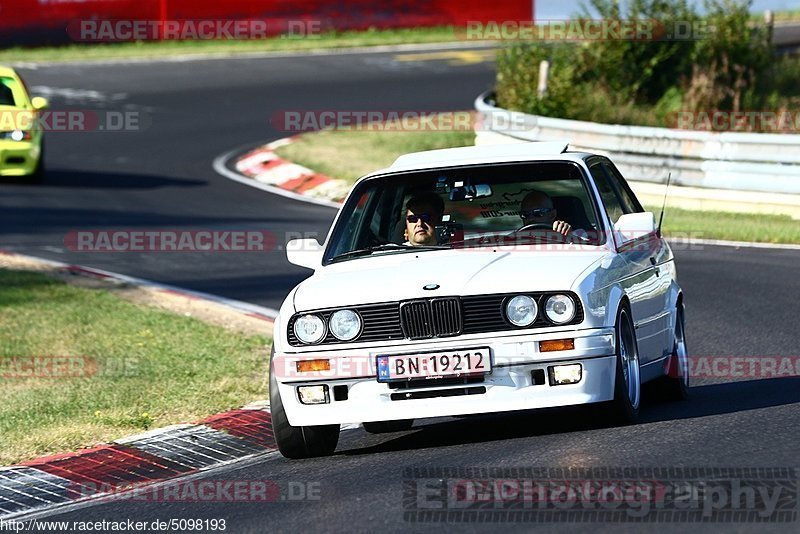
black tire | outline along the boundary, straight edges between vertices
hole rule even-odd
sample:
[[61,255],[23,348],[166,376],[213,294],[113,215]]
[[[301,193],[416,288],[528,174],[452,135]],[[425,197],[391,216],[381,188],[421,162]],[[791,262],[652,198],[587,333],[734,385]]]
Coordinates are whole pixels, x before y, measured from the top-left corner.
[[628,306],[623,303],[619,309],[615,328],[616,342],[616,370],[614,394],[614,399],[606,406],[607,418],[612,424],[631,424],[637,422],[641,400],[641,380],[639,366],[638,347],[632,318]]
[[414,420],[412,419],[406,419],[404,420],[383,421],[375,422],[364,422],[363,425],[365,431],[372,434],[378,434],[398,432],[410,430],[412,428]]
[[684,307],[682,303],[678,306],[674,336],[673,350],[667,375],[657,380],[657,395],[660,400],[671,401],[680,401],[689,399],[689,390],[688,351],[685,336],[685,322]]
[[280,452],[284,457],[292,459],[298,459],[332,455],[338,443],[340,429],[340,425],[303,426],[292,426],[288,422],[274,375],[272,363],[270,366],[269,386],[271,419],[274,436]]

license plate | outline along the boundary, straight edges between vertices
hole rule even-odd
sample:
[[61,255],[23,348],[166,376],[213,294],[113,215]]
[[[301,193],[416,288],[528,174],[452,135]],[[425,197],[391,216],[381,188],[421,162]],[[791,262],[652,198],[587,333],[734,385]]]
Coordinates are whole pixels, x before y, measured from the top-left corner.
[[487,374],[491,371],[490,352],[489,348],[471,349],[411,355],[377,355],[378,382],[386,382],[399,380],[422,379],[433,379]]

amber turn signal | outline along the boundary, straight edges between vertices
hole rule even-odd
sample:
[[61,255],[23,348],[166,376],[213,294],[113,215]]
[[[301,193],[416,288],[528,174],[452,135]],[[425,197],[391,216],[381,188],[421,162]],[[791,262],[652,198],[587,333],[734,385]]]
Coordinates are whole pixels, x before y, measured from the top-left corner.
[[307,372],[330,371],[330,360],[326,359],[317,359],[315,360],[308,360],[300,361],[296,362],[296,367],[298,372]]
[[574,350],[574,339],[558,339],[556,340],[547,340],[539,342],[540,352],[560,351],[567,350]]

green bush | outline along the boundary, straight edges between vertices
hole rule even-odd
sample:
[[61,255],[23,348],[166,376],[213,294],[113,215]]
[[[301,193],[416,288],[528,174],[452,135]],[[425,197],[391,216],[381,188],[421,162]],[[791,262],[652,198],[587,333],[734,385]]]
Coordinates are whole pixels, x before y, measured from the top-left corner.
[[[663,31],[651,40],[614,39],[585,42],[520,42],[498,53],[496,94],[498,103],[506,108],[539,115],[613,123],[671,126],[669,116],[677,111],[731,111],[765,109],[773,110],[788,109],[800,102],[800,60],[794,56],[775,57],[769,28],[754,23],[749,13],[750,0],[707,0],[701,17],[686,0],[630,0],[624,13],[616,0],[591,0],[579,18],[589,19],[589,6],[604,20],[654,20]],[[539,65],[543,59],[550,62],[547,93],[540,97],[537,93]],[[677,28],[692,28],[693,33],[690,39],[670,39],[669,34]]]

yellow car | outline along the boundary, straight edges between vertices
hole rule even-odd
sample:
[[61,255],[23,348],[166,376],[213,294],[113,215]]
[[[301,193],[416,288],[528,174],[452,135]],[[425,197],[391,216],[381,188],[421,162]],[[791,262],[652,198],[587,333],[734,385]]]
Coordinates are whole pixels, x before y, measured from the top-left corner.
[[28,89],[21,77],[11,68],[0,66],[0,176],[29,176],[35,181],[40,181],[43,176],[43,132],[39,124],[40,111],[47,107],[48,101],[41,97],[30,97]]

